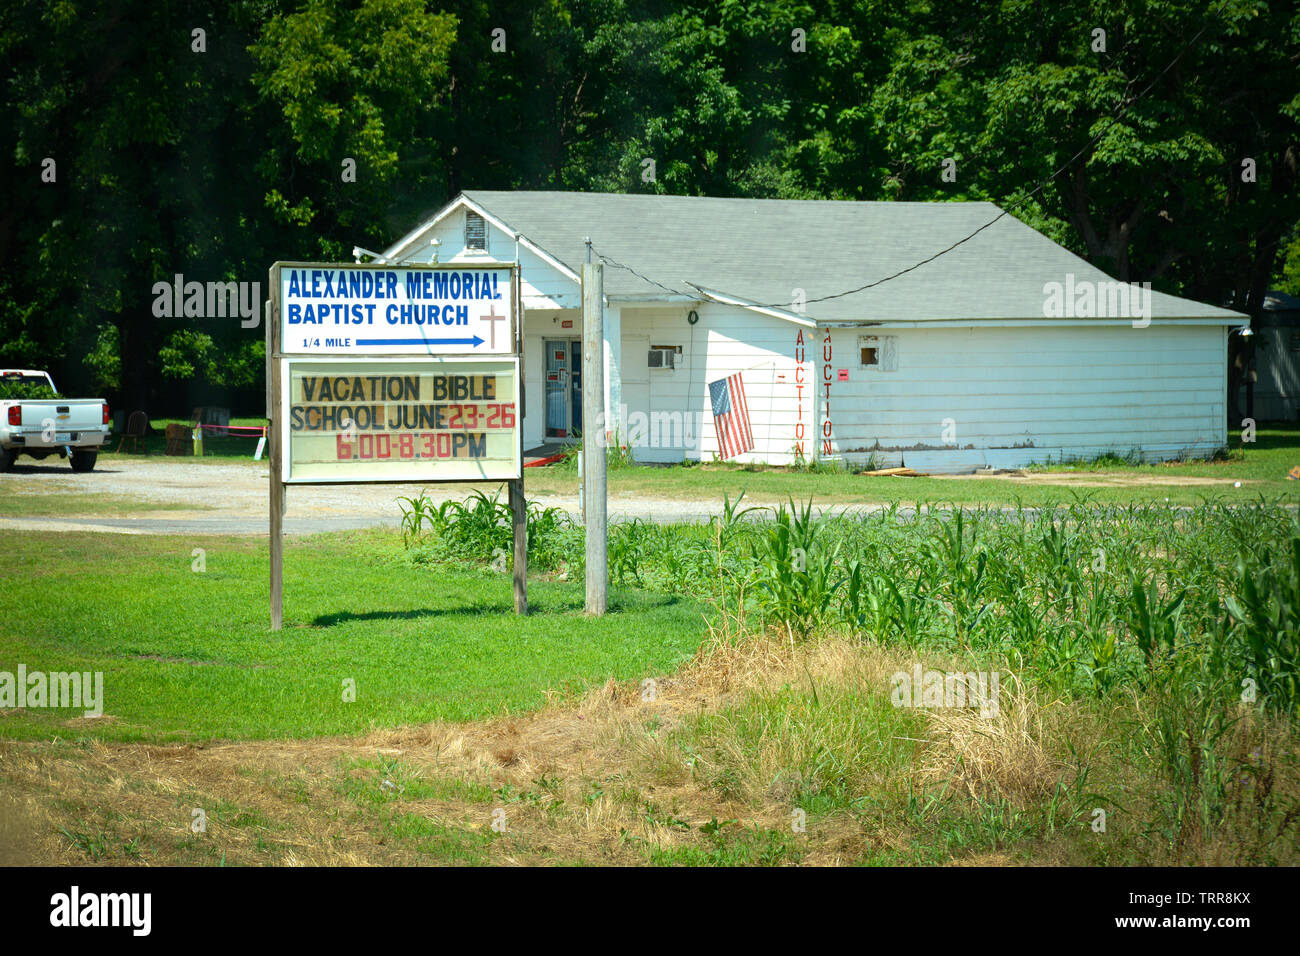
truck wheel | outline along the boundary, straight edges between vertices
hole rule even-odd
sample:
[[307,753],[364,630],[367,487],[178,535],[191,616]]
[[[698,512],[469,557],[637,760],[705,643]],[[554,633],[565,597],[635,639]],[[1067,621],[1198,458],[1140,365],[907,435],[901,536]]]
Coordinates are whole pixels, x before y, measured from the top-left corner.
[[8,449],[0,448],[0,472],[6,472],[10,470],[18,454],[16,449]]
[[97,450],[86,450],[74,449],[71,454],[70,459],[71,467],[74,472],[89,472],[93,470],[97,459]]

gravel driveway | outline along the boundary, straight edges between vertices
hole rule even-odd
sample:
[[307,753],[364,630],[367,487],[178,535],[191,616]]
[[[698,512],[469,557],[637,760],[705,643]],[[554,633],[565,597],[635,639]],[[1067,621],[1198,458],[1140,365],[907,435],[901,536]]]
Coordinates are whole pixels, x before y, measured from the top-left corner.
[[[268,534],[268,464],[235,464],[141,457],[103,460],[92,473],[74,474],[64,462],[20,460],[11,472],[0,474],[0,529],[27,530],[98,531],[132,534]],[[383,525],[400,526],[401,512],[396,498],[426,493],[435,501],[466,498],[476,485],[410,484],[288,486],[285,531],[289,534],[315,533]],[[639,519],[661,523],[699,522],[721,513],[721,501],[614,494],[609,497],[610,521]],[[11,495],[103,496],[132,503],[130,508],[96,507],[92,513],[30,516],[4,506]],[[545,507],[559,507],[577,520],[580,511],[577,495],[528,494]],[[880,504],[831,505],[816,511],[830,514],[873,513],[886,507]],[[782,502],[746,497],[746,504],[774,506]],[[899,516],[911,515],[912,507],[899,507]],[[482,485],[489,495],[497,487]],[[147,508],[150,503],[160,506],[160,511]]]
[[[268,530],[268,467],[264,465],[200,463],[190,460],[106,459],[91,473],[74,474],[64,462],[20,460],[10,473],[0,474],[0,528],[19,530],[101,531],[148,534],[266,534]],[[468,496],[474,485],[371,484],[359,485],[287,487],[286,533],[310,533],[382,525],[399,526],[402,515],[396,498],[426,492],[434,501]],[[140,510],[138,505],[121,513],[48,516],[6,515],[5,497],[35,493],[97,495],[165,506],[166,510]],[[617,494],[609,499],[610,520],[641,519],[660,522],[702,521],[721,511],[721,502],[669,500]],[[576,495],[528,495],[546,507],[556,506],[577,517],[579,505]],[[198,505],[193,511],[176,506]]]

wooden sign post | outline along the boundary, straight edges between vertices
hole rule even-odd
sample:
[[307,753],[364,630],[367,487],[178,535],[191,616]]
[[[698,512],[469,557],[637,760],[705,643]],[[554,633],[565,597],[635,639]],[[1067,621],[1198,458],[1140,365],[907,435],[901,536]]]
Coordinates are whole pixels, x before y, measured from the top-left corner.
[[278,425],[280,416],[279,399],[281,392],[280,315],[279,291],[276,279],[277,268],[273,267],[270,272],[272,281],[268,287],[272,295],[268,313],[266,354],[268,358],[267,380],[268,384],[268,421],[269,466],[270,606],[271,628],[275,631],[282,629],[283,613],[283,519],[286,495],[282,478],[282,462],[283,450]]

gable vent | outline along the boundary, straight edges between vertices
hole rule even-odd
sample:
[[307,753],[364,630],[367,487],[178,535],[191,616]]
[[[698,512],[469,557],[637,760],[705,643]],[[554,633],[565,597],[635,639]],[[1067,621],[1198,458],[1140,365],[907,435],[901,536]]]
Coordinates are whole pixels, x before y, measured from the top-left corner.
[[466,216],[465,237],[465,245],[467,249],[487,250],[487,236],[486,223],[483,217],[473,212],[467,212]]

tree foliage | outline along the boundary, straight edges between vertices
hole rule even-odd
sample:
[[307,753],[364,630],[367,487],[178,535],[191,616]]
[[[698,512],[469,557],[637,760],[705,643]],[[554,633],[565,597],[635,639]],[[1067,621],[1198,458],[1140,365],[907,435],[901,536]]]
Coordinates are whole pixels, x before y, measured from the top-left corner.
[[1300,292],[1300,15],[1293,4],[1255,0],[1094,0],[1082,3],[891,0],[446,0],[254,0],[176,5],[129,0],[33,0],[0,8],[4,194],[0,206],[0,364],[49,367],[69,393],[92,390],[143,408],[216,400],[261,410],[262,332],[228,319],[159,318],[152,309],[154,283],[187,280],[261,282],[275,259],[347,259],[353,246],[382,247],[463,188],[569,189],[750,197],[993,201],[1119,278],[1253,311],[1271,284]]

